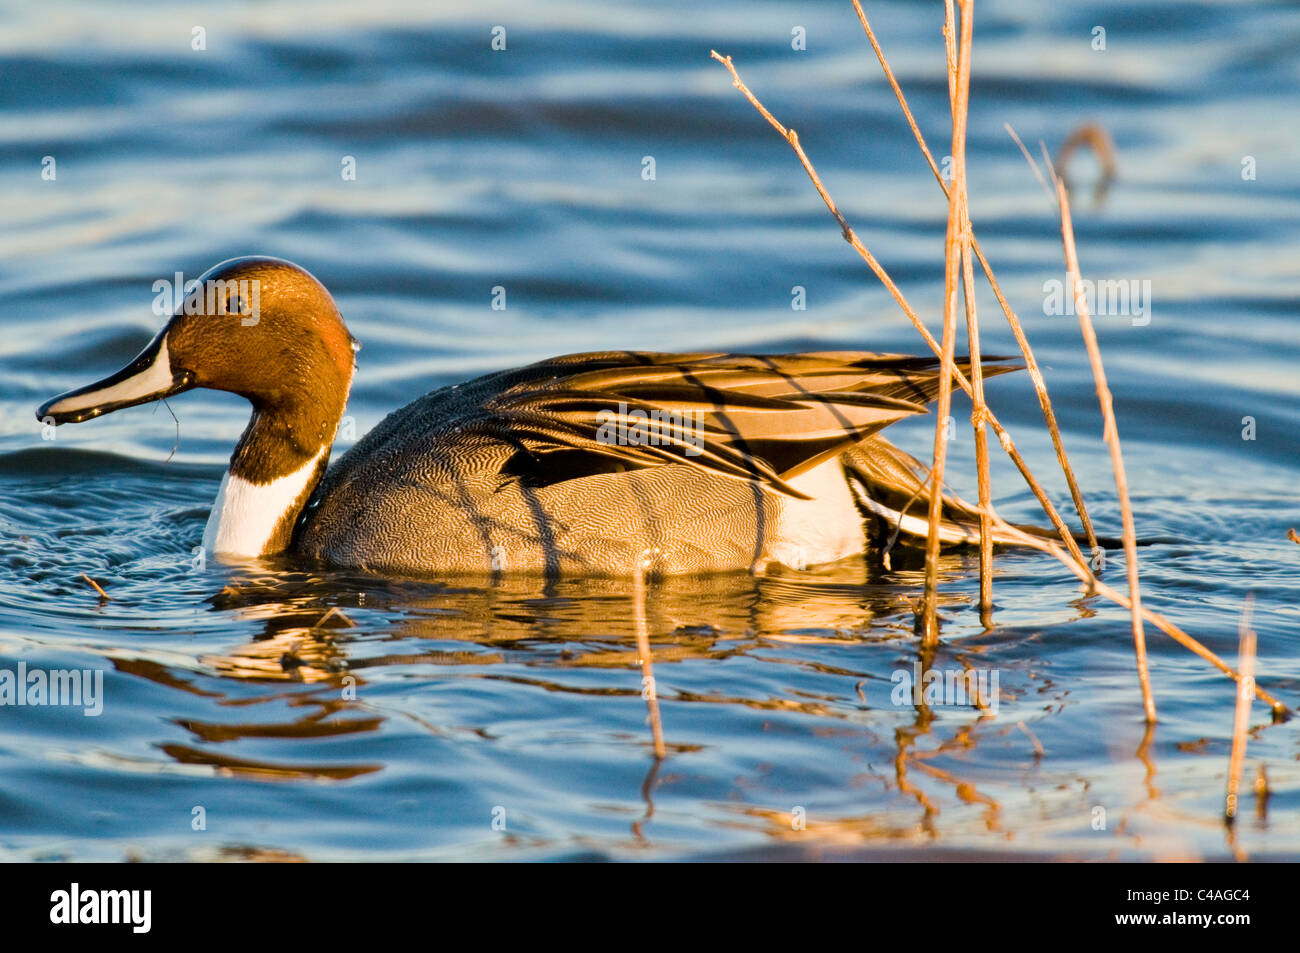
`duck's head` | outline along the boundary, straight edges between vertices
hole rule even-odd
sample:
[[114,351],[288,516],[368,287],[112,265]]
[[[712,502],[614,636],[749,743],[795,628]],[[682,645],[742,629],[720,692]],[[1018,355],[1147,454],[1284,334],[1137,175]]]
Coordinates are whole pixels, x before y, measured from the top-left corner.
[[50,399],[37,410],[37,418],[52,424],[76,423],[120,409],[156,400],[199,386],[246,396],[257,410],[338,403],[341,409],[354,369],[354,343],[327,289],[308,272],[291,262],[267,257],[243,257],[224,262],[205,272],[162,330],[129,365],[101,380]]
[[[356,347],[328,290],[307,271],[288,261],[265,257],[243,257],[224,262],[204,273],[162,330],[129,365],[101,380],[50,399],[35,412],[39,421],[49,424],[77,423],[127,407],[158,400],[197,387],[233,392],[249,399],[255,413],[232,458],[229,477],[254,487],[266,487],[300,473],[308,473],[305,492],[309,493],[322,473],[351,385]],[[288,536],[278,529],[262,546],[284,544]]]

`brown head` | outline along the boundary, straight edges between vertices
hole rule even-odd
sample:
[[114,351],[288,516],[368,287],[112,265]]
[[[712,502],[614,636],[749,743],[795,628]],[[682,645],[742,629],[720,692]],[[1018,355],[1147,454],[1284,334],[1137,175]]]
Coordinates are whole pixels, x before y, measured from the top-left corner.
[[[199,386],[243,395],[253,405],[253,416],[232,457],[229,476],[259,487],[301,470],[310,461],[318,472],[305,489],[308,496],[324,467],[351,384],[356,346],[326,288],[309,273],[291,262],[267,257],[245,257],[226,261],[205,273],[159,334],[128,366],[102,380],[55,397],[41,406],[35,416],[44,423],[76,423],[126,407],[161,399]],[[278,530],[268,544],[287,545],[287,533]]]

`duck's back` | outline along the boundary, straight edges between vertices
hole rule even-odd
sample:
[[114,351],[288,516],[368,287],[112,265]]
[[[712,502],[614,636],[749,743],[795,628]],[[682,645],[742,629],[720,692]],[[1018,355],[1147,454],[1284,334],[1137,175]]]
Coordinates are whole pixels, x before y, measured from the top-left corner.
[[616,352],[565,356],[434,391],[390,415],[330,468],[294,534],[297,552],[336,566],[417,573],[516,572],[627,574],[648,549],[655,569],[664,572],[755,570],[772,560],[802,566],[862,552],[864,530],[838,458],[844,450],[904,415],[921,411],[934,388],[935,360],[855,353],[756,356],[716,354],[676,355]]

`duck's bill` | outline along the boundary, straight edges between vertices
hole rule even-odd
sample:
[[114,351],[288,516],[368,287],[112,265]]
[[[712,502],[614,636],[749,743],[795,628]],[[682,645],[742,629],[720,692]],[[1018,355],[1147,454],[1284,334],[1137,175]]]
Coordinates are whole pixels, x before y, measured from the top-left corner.
[[44,423],[60,424],[81,422],[119,409],[158,400],[188,389],[192,385],[189,373],[172,369],[165,334],[160,334],[130,364],[114,374],[95,383],[64,393],[44,403],[36,412],[37,419]]

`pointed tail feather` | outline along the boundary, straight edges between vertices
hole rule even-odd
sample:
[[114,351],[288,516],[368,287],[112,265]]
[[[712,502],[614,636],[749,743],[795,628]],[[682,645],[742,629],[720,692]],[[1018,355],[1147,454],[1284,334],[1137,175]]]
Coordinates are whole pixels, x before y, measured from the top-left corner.
[[[850,491],[865,521],[876,524],[875,538],[882,546],[897,536],[898,543],[907,546],[922,546],[928,536],[929,488],[924,484],[929,470],[913,457],[878,436],[872,436],[844,452],[841,457]],[[979,545],[980,519],[978,508],[952,493],[943,492],[941,505],[940,540],[944,545]],[[1030,525],[1012,524],[1031,540],[994,527],[993,544],[1003,546],[1033,546],[1032,540],[1055,540],[1060,537],[1052,530]],[[1098,537],[1098,544],[1106,548],[1122,546],[1121,540]],[[1086,536],[1073,534],[1077,542],[1086,543]]]

